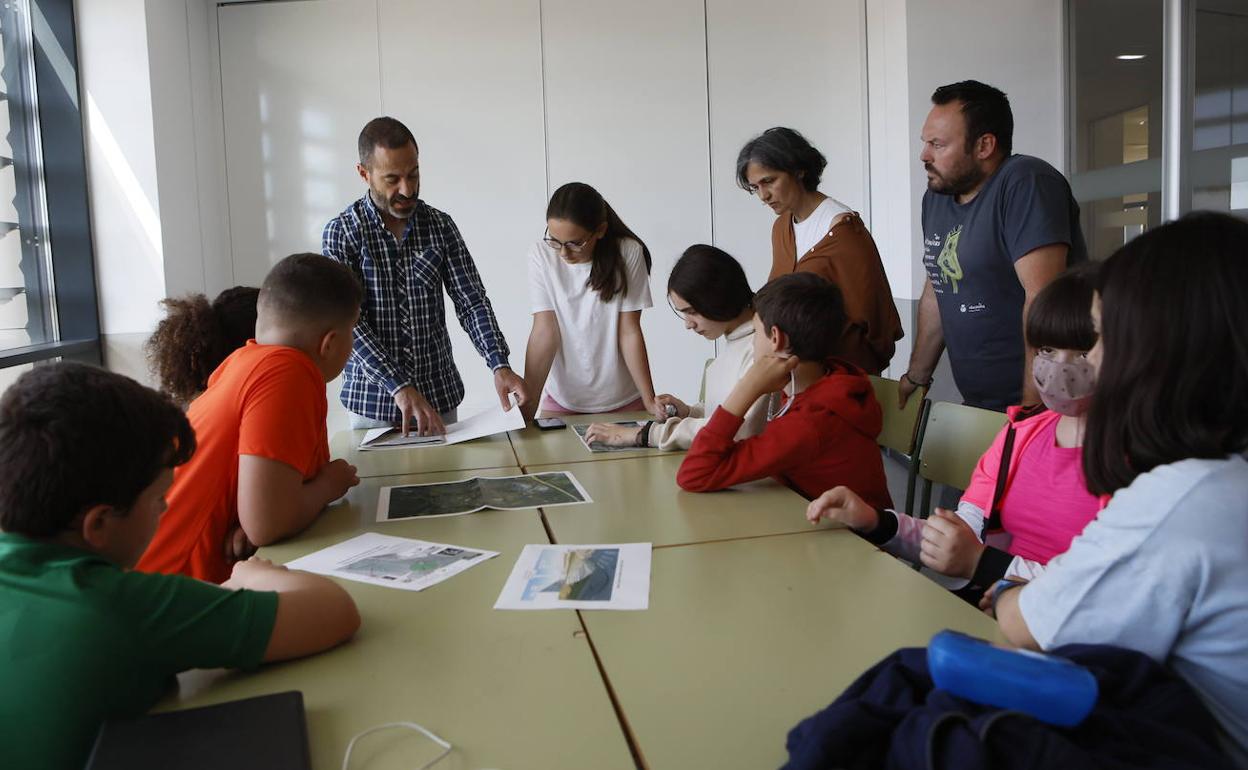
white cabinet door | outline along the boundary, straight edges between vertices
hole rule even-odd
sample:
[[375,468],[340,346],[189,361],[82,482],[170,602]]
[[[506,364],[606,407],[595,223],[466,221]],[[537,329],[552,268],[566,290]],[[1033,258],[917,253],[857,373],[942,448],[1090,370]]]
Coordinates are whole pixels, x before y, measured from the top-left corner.
[[622,4],[608,0],[543,0],[542,27],[545,72],[548,160],[550,191],[569,181],[583,181],[598,189],[630,228],[646,242],[654,258],[651,286],[656,308],[642,314],[656,388],[696,399],[704,359],[712,354],[711,345],[683,329],[679,320],[666,308],[665,289],[671,266],[689,244],[711,242],[711,227],[704,16],[702,0],[639,0]]
[[769,127],[786,126],[800,131],[828,160],[820,190],[861,212],[867,204],[864,185],[867,150],[864,126],[865,39],[862,3],[854,0],[776,0],[767,4],[740,0],[707,0],[707,45],[715,243],[739,259],[756,289],[766,280],[771,263],[770,233],[775,214],[736,184],[736,159],[744,143]]

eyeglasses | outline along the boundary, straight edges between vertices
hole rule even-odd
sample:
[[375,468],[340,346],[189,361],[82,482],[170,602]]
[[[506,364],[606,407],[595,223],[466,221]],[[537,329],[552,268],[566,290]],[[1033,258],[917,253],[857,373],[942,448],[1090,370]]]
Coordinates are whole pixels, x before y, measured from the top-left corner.
[[546,230],[543,237],[543,241],[551,248],[558,253],[565,247],[572,253],[580,253],[587,245],[594,235],[591,235],[579,241],[561,241],[555,238],[551,237],[548,230]]

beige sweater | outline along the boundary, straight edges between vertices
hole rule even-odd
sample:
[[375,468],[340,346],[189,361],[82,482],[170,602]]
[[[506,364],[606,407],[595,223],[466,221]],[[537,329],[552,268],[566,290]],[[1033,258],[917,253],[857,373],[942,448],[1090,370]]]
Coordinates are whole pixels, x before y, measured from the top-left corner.
[[[696,434],[727,397],[733,388],[753,363],[753,321],[748,321],[724,335],[724,349],[708,366],[705,373],[705,399],[703,403],[691,405],[689,418],[673,417],[662,423],[655,423],[650,427],[649,445],[665,450],[683,450],[689,448]],[[735,439],[740,440],[761,433],[766,422],[766,405],[768,400],[765,396],[751,406]]]

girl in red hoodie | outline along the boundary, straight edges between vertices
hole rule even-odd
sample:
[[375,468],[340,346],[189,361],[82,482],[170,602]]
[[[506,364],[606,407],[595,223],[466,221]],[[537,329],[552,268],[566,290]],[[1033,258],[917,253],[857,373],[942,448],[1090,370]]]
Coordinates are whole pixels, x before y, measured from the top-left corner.
[[[677,476],[678,484],[687,491],[708,492],[771,476],[811,499],[834,487],[845,485],[875,507],[892,507],[877,441],[883,415],[867,375],[855,365],[833,358],[839,334],[828,334],[845,326],[842,295],[835,285],[813,273],[792,273],[771,281],[754,296],[755,362],[695,438]],[[749,407],[764,395],[780,393],[781,406],[770,416],[762,434],[739,441],[733,440]]]

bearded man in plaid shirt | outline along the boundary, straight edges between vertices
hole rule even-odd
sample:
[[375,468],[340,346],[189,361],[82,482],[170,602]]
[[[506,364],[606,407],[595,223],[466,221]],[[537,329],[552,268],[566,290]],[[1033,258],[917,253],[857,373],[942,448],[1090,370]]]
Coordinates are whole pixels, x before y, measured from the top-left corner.
[[360,133],[358,172],[368,187],[367,193],[326,225],[322,237],[322,253],[349,266],[365,286],[365,297],[355,332],[353,350],[345,368],[341,401],[353,413],[352,428],[400,425],[406,435],[410,425],[422,435],[444,434],[446,422],[453,422],[464,395],[464,386],[451,354],[451,344],[445,321],[444,296],[450,295],[459,322],[494,375],[494,385],[504,409],[511,409],[510,393],[523,405],[527,399],[522,378],[509,368],[509,351],[472,258],[452,218],[419,199],[419,149],[409,129],[394,118],[380,117],[369,122]]

